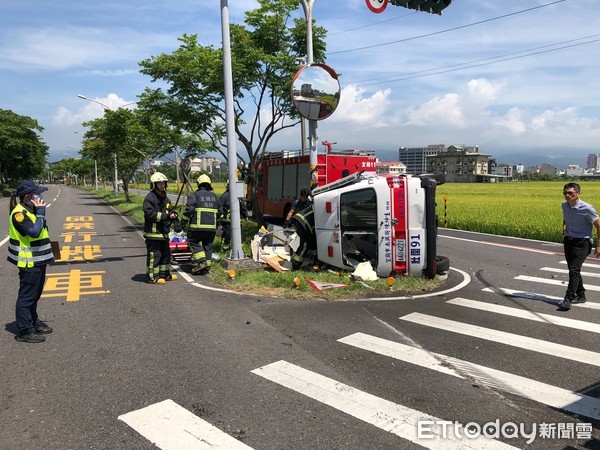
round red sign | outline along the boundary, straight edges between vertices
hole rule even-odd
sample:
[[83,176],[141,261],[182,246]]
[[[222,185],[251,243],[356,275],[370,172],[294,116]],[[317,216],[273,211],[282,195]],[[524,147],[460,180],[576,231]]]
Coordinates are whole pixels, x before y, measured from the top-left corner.
[[374,13],[380,13],[384,11],[387,5],[388,1],[389,0],[366,0],[366,3],[369,9]]

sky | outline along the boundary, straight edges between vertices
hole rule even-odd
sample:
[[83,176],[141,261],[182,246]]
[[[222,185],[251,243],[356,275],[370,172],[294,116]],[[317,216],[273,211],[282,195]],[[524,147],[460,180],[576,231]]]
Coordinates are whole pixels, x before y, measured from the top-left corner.
[[[328,29],[326,63],[338,73],[342,91],[338,109],[328,118],[318,122],[318,140],[336,142],[334,149],[375,149],[384,160],[397,160],[399,147],[420,147],[432,144],[478,146],[481,153],[490,154],[500,163],[531,165],[544,162],[563,167],[570,163],[585,166],[587,154],[600,152],[600,0],[454,0],[440,15],[418,12],[389,4],[379,15],[370,11],[365,0],[315,0],[312,14],[318,25]],[[49,147],[50,161],[76,156],[85,130],[81,122],[102,116],[102,105],[78,98],[79,94],[113,108],[129,104],[147,87],[157,88],[150,78],[139,73],[139,61],[177,50],[182,34],[197,34],[200,44],[221,46],[221,2],[214,0],[98,0],[91,2],[68,0],[3,0],[0,4],[0,107],[36,119],[43,128],[42,138]],[[279,133],[270,143],[270,152],[301,147],[300,126]],[[243,24],[245,13],[258,5],[254,0],[228,0],[229,22]],[[295,15],[305,17],[300,5]]]

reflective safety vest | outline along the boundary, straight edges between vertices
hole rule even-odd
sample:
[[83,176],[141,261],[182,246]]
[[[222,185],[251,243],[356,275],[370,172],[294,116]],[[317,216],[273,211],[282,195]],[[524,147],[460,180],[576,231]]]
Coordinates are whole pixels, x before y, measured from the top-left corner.
[[35,238],[27,235],[23,236],[14,226],[13,221],[13,216],[19,212],[27,216],[33,222],[39,219],[37,216],[25,208],[19,203],[10,214],[9,227],[9,236],[8,255],[7,260],[21,268],[30,268],[36,266],[43,266],[53,261],[53,256],[47,227],[43,227],[39,236]]
[[212,192],[202,188],[192,194],[195,196],[195,202],[191,204],[194,209],[190,212],[190,203],[188,203],[188,208],[185,215],[190,214],[189,230],[202,231],[214,231],[217,227],[217,196]]

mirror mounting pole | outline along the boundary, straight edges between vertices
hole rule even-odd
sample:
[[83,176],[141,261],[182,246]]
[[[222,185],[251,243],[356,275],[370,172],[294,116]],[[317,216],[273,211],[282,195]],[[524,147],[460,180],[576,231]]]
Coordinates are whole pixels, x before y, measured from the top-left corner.
[[[308,119],[309,125],[309,162],[310,188],[311,192],[318,186],[317,165],[317,157],[318,131],[317,120]],[[304,11],[306,23],[307,60],[307,64],[311,64],[314,62],[313,49],[312,16],[312,10],[316,0],[300,0],[302,6]]]

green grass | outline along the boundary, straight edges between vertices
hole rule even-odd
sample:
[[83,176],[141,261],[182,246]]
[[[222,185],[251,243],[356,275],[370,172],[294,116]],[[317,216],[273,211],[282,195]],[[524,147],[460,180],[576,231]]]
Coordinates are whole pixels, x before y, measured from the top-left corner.
[[[358,282],[348,278],[349,272],[342,272],[339,276],[322,269],[314,271],[292,271],[281,273],[276,272],[270,268],[255,270],[237,270],[234,278],[230,279],[227,271],[218,264],[213,264],[210,274],[206,280],[211,283],[244,293],[265,296],[273,296],[297,299],[322,299],[331,300],[362,297],[385,294],[390,295],[405,295],[418,294],[430,291],[444,282],[438,278],[431,280],[418,277],[397,277],[394,284],[390,289],[385,279],[365,283],[368,288]],[[126,203],[122,191],[116,199],[112,189],[100,189],[96,191],[88,186],[85,190],[101,198],[132,218],[141,225],[144,221],[142,207],[144,197],[136,195],[137,188],[130,188],[130,195],[131,203]],[[245,255],[251,257],[250,243],[259,229],[254,222],[242,220],[242,249]],[[307,283],[306,278],[313,280],[334,283],[347,283],[349,287],[329,289],[317,292]],[[227,254],[222,251],[220,238],[215,238],[214,251],[223,258],[227,258]],[[300,284],[296,288],[294,280],[297,276],[300,280]],[[177,209],[181,212],[182,205]],[[140,189],[145,189],[141,184]]]
[[[457,229],[554,242],[562,242],[562,213],[561,204],[563,200],[562,191],[565,182],[556,181],[546,182],[464,183],[450,183],[439,186],[436,191],[437,207],[440,228],[446,227]],[[600,199],[600,182],[581,182],[581,198],[589,203],[594,204]]]

